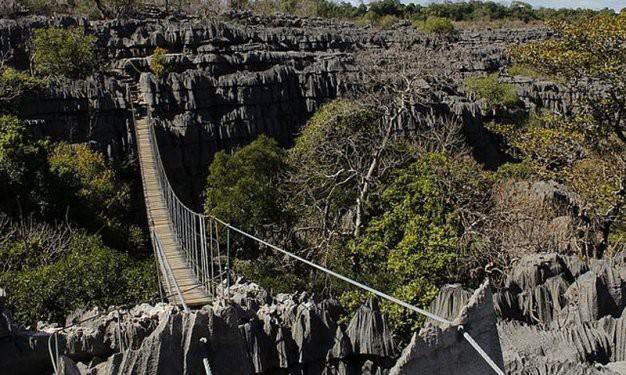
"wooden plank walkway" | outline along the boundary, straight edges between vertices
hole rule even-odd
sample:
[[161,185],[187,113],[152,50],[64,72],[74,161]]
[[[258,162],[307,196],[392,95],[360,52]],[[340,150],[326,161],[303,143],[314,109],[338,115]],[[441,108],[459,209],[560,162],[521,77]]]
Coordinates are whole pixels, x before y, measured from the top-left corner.
[[[142,176],[144,183],[144,193],[146,200],[146,208],[148,212],[148,217],[152,222],[152,227],[160,239],[166,259],[182,292],[184,301],[188,307],[201,306],[210,303],[211,299],[197,281],[192,271],[188,266],[182,253],[175,240],[175,236],[172,225],[169,219],[166,203],[157,180],[157,165],[151,142],[149,124],[146,118],[137,118],[135,123],[136,129],[138,154],[141,162]],[[180,302],[175,290],[166,290],[167,295],[176,295],[169,300]],[[168,283],[163,283],[166,289]]]

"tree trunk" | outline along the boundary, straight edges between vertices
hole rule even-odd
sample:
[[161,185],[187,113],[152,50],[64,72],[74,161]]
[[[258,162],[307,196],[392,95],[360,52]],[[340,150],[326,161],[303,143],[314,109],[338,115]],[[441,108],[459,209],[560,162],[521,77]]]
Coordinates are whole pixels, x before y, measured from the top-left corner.
[[398,113],[391,117],[386,127],[384,136],[381,144],[374,154],[372,159],[366,176],[365,177],[363,185],[360,190],[359,195],[356,200],[355,228],[353,234],[355,238],[360,236],[363,217],[363,204],[368,195],[371,184],[370,183],[378,167],[382,154],[386,148],[392,133],[393,125],[400,114]]

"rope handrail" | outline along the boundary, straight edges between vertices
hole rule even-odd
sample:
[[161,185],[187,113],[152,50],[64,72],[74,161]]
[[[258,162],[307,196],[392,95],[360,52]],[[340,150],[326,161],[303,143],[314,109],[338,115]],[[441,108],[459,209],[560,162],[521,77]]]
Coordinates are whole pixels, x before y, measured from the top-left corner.
[[[221,256],[219,246],[219,237],[215,242],[213,237],[214,233],[218,236],[217,222],[227,229],[227,239],[232,230],[258,243],[269,247],[287,256],[325,273],[380,297],[431,319],[449,325],[453,325],[452,321],[433,314],[426,310],[413,305],[310,261],[261,239],[213,216],[195,212],[182,202],[172,188],[162,163],[155,130],[148,114],[151,143],[156,161],[158,178],[173,226],[177,240],[186,259],[198,280],[209,291],[215,292],[215,275],[220,275],[220,284],[222,280]],[[462,326],[458,326],[459,330],[463,331],[462,336],[493,370],[497,375],[504,375],[504,373]],[[210,248],[207,244],[206,228],[210,228]],[[217,258],[220,270],[216,273],[213,267]],[[214,247],[217,247],[218,255],[214,256]],[[227,251],[229,252],[230,241],[227,241]],[[226,272],[231,271],[227,265]],[[201,267],[197,264],[201,261]]]

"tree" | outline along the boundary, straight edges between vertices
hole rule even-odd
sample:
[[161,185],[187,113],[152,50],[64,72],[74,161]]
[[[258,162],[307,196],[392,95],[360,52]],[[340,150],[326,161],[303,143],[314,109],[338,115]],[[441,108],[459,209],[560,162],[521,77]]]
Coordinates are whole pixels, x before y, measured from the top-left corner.
[[[62,322],[67,314],[81,307],[118,305],[132,302],[149,301],[155,297],[157,289],[153,260],[134,261],[127,255],[119,253],[103,245],[99,237],[81,232],[74,232],[67,245],[66,253],[55,261],[45,265],[0,273],[0,282],[8,291],[8,306],[12,310],[17,321],[25,325],[33,325],[39,320]],[[0,254],[6,252],[6,246],[17,246],[13,241],[0,243]],[[25,249],[26,253],[33,253],[37,249]]]
[[396,0],[382,0],[378,1],[372,2],[369,5],[369,11],[379,17],[387,15],[401,16],[403,13],[403,4]]
[[[568,182],[585,199],[587,206],[581,216],[588,224],[587,234],[591,248],[585,254],[599,257],[608,249],[610,236],[621,219],[626,201],[626,165],[624,161],[626,138],[626,79],[623,74],[626,64],[626,14],[616,15],[603,13],[569,22],[551,22],[551,27],[558,33],[559,38],[517,46],[511,50],[512,56],[519,62],[530,66],[546,75],[560,78],[579,98],[572,113],[564,113],[560,122],[566,124],[568,128],[556,129],[547,121],[538,129],[529,126],[521,133],[513,134],[513,141],[518,143],[516,149],[530,150],[534,144],[528,141],[536,138],[540,133],[557,132],[561,139],[576,147],[575,160],[556,172],[556,177]],[[571,160],[572,149],[568,147],[557,149],[553,147],[552,153],[561,156],[569,152]],[[544,140],[545,145],[554,145],[554,136]]]
[[43,212],[47,209],[51,202],[46,186],[47,174],[47,153],[48,145],[46,141],[37,139],[34,134],[31,127],[16,117],[4,114],[0,119],[0,191],[2,207],[5,212],[13,214],[18,214],[32,210]]
[[519,45],[511,50],[512,57],[520,63],[528,65],[549,76],[559,77],[580,95],[579,112],[591,114],[595,120],[596,130],[600,136],[610,131],[626,144],[626,78],[623,73],[626,68],[626,14],[616,15],[603,14],[571,22],[549,22],[550,27],[558,34],[559,38]]
[[610,243],[610,237],[623,217],[623,209],[626,202],[626,146],[614,137],[607,139],[599,139],[593,128],[594,118],[581,116],[569,118],[553,114],[532,117],[528,120],[519,124],[489,125],[489,129],[504,136],[510,148],[510,154],[530,167],[533,175],[539,178],[558,181],[570,187],[584,202],[578,215],[585,224],[584,233],[586,247],[581,255],[596,257],[602,257]]
[[84,30],[80,28],[70,28],[66,29],[58,28],[35,29],[33,40],[34,54],[33,56],[34,68],[38,73],[48,76],[63,76],[71,78],[84,78],[92,73],[97,65],[96,56],[93,48],[96,40],[95,36],[91,35],[86,35]]
[[285,219],[282,196],[278,186],[279,179],[285,168],[284,152],[275,141],[262,134],[253,142],[230,155],[222,151],[215,154],[214,159],[210,166],[205,193],[204,213],[214,216],[243,230],[253,233],[263,232],[266,227],[280,222]]
[[[288,159],[290,168],[289,189],[292,195],[291,204],[299,221],[299,227],[316,249],[323,249],[335,241],[348,236],[358,236],[363,220],[363,211],[368,202],[370,191],[380,186],[381,180],[403,157],[397,153],[397,146],[391,138],[389,127],[382,123],[381,117],[353,101],[336,100],[321,107],[309,121],[289,152]],[[391,156],[398,154],[397,158]]]
[[50,172],[53,177],[49,183],[55,191],[57,215],[65,215],[88,229],[100,231],[106,243],[119,248],[128,248],[128,241],[134,230],[124,218],[129,214],[130,202],[130,193],[128,185],[121,182],[116,178],[115,173],[102,154],[91,150],[87,145],[59,143],[51,151],[49,155]]
[[0,113],[15,113],[19,108],[19,100],[25,95],[29,93],[34,92],[44,87],[45,83],[43,80],[37,78],[16,70],[10,67],[2,66],[0,64]]
[[[366,226],[363,236],[352,241],[346,250],[358,261],[355,273],[374,287],[384,290],[405,301],[421,306],[427,305],[436,294],[438,288],[445,283],[453,281],[467,281],[468,276],[460,271],[464,266],[463,250],[465,226],[464,218],[470,211],[487,211],[490,186],[489,175],[470,159],[453,159],[443,154],[431,153],[423,155],[411,165],[394,172],[392,181],[381,194],[377,215]],[[411,333],[418,321],[403,309],[389,305],[384,308],[390,313],[392,324],[404,334]]]

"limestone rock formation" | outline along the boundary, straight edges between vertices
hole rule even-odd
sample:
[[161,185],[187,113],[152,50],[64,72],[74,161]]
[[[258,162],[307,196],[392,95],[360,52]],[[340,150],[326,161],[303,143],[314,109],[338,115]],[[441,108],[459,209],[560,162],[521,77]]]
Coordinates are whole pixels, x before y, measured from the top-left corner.
[[26,330],[13,323],[10,312],[5,307],[4,301],[5,295],[4,290],[0,288],[0,374],[13,374],[17,375],[26,374],[38,374],[47,371],[50,365],[50,361],[48,351],[48,342],[50,335],[46,332]]
[[[154,305],[142,304],[129,309],[114,308],[80,311],[68,317],[65,330],[53,325],[40,324],[37,332],[14,329],[0,344],[0,373],[36,374],[51,370],[51,360],[48,354],[48,340],[56,331],[60,357],[58,365],[61,374],[193,374],[204,373],[205,360],[215,374],[234,374],[273,373],[281,371],[316,374],[359,374],[364,367],[387,373],[395,358],[394,344],[376,300],[371,300],[356,313],[348,328],[338,323],[341,308],[335,300],[316,301],[305,295],[280,295],[272,299],[257,284],[237,283],[232,288],[234,298],[229,300],[220,296],[212,305],[187,313],[172,305],[161,303]],[[2,308],[0,316],[9,316]],[[0,326],[6,332],[7,323]],[[258,301],[252,304],[247,298]]]
[[429,324],[413,337],[410,344],[404,349],[400,358],[389,374],[395,375],[423,373],[428,374],[487,374],[492,371],[488,364],[483,360],[463,337],[462,332],[468,332],[500,368],[504,366],[496,324],[496,317],[492,302],[492,297],[488,282],[484,282],[474,293],[451,324],[436,326]]
[[622,278],[624,265],[622,254],[618,254],[611,259],[595,260],[586,263],[574,256],[552,254],[532,254],[521,259],[508,274],[506,288],[494,295],[494,305],[498,314],[503,320],[497,324],[507,371],[513,374],[619,374],[626,354],[624,340],[625,335],[623,294],[626,283]]

